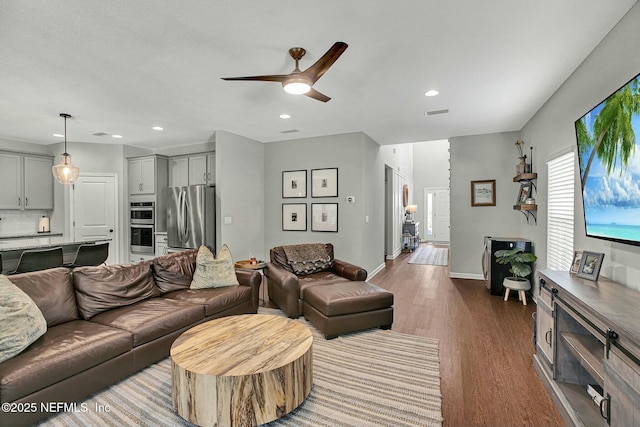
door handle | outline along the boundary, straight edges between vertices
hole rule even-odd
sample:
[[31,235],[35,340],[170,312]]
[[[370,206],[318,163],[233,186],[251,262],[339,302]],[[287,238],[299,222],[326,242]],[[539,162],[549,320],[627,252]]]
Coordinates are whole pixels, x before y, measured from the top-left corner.
[[115,231],[113,229],[109,229],[109,232],[112,233]]
[[28,197],[25,197],[25,206],[28,206]]
[[22,205],[21,204],[21,199],[19,196],[18,201],[18,206]]

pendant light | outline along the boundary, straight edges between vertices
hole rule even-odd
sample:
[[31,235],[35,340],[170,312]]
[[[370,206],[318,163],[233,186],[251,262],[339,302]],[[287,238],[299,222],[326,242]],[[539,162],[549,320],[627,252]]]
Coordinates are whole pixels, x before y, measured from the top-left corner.
[[55,179],[62,184],[73,184],[79,176],[79,167],[72,165],[71,155],[67,153],[67,139],[66,124],[67,118],[71,118],[71,115],[64,113],[60,113],[60,117],[64,117],[64,152],[61,156],[58,164],[52,167],[52,172]]

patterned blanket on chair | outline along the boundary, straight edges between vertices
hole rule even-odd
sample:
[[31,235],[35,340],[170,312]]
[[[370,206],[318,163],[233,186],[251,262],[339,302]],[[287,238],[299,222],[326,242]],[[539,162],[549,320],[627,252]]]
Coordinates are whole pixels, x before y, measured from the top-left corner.
[[319,243],[313,244],[303,244],[282,246],[288,262],[296,275],[306,275],[328,269],[333,265],[333,259],[327,249],[325,244]]

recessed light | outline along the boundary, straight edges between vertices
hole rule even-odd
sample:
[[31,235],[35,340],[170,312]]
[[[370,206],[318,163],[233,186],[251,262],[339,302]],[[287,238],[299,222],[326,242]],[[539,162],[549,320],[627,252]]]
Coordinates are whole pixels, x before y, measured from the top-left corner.
[[121,135],[120,135],[115,134],[111,136],[114,138],[118,138],[119,139],[124,137]]
[[61,134],[53,134],[54,137],[58,137],[62,138],[65,136]]
[[154,126],[152,129],[157,131],[161,131],[164,130],[163,127],[158,126]]
[[425,93],[425,96],[430,97],[431,97],[435,96],[439,94],[439,91],[435,90],[430,90]]
[[285,114],[281,114],[279,117],[283,119],[288,119],[292,117],[288,114],[284,113]]

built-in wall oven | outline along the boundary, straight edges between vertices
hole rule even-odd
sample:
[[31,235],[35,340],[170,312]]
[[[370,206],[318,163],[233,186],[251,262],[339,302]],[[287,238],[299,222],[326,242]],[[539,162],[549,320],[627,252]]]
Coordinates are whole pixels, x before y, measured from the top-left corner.
[[130,249],[131,253],[153,254],[155,251],[154,247],[155,241],[155,237],[154,233],[155,229],[155,204],[152,202],[132,202],[130,205]]

